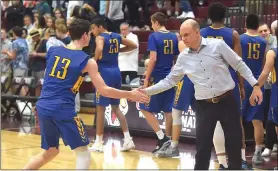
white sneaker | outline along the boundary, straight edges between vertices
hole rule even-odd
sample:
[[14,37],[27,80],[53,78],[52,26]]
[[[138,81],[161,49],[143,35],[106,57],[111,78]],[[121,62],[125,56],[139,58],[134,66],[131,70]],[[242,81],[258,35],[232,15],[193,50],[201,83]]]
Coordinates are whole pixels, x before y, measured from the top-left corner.
[[135,149],[135,145],[132,139],[133,138],[129,138],[127,139],[123,139],[124,141],[124,143],[122,147],[121,146],[121,150],[122,152],[132,150],[130,149]]
[[277,152],[278,151],[278,147],[277,144],[274,144],[272,151],[273,152]]
[[182,14],[181,15],[176,18],[178,19],[182,19],[186,18],[187,13],[186,12],[182,12]]
[[267,148],[265,148],[262,154],[262,157],[269,157],[271,154],[272,150],[271,150]]
[[92,152],[101,152],[101,154],[104,150],[104,146],[103,143],[105,142],[101,141],[103,142],[94,142],[94,144],[93,145],[89,147],[89,151]]
[[185,18],[190,17],[191,18],[195,18],[195,16],[193,12],[191,11],[187,13]]

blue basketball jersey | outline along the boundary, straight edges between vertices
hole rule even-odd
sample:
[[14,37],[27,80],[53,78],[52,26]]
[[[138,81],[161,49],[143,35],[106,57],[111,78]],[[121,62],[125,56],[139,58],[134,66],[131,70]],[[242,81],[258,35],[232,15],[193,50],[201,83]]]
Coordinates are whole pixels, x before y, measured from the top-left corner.
[[36,104],[39,107],[45,111],[40,113],[43,115],[52,116],[58,117],[62,115],[68,117],[72,117],[76,115],[75,108],[75,97],[83,81],[83,76],[82,71],[88,63],[89,57],[84,51],[80,50],[73,50],[66,47],[61,46],[51,47],[47,53],[46,58],[46,67],[44,81],[42,88],[41,95]]
[[241,45],[242,49],[242,56],[243,60],[246,64],[251,70],[255,78],[258,79],[258,78],[262,71],[263,67],[264,58],[267,45],[267,43],[265,39],[259,36],[252,36],[248,35],[245,33],[240,36]]
[[112,33],[101,33],[100,36],[104,37],[104,45],[102,53],[102,55],[98,60],[97,62],[99,67],[101,68],[103,67],[107,68],[112,67],[118,67],[118,58],[120,47],[121,42],[122,44],[122,39],[120,35],[116,33],[110,32]]
[[[202,37],[207,38],[215,38],[224,40],[227,45],[232,49],[233,49],[233,29],[225,27],[219,28],[214,28],[211,26],[204,28],[200,31]],[[236,82],[234,83],[238,83],[238,77],[236,71],[231,67],[229,67],[229,70],[233,79]]]
[[178,41],[177,37],[174,33],[167,31],[159,31],[151,34],[150,34],[148,41],[148,51],[155,51],[157,54],[157,60],[152,73],[152,76],[159,75],[168,75],[170,72],[173,65],[174,57],[179,54],[178,45]]
[[274,51],[276,55],[275,60],[274,67],[272,71],[271,72],[271,78],[272,86],[271,93],[270,108],[277,108],[278,106],[278,83],[277,79],[278,65],[278,52],[277,48],[273,48],[272,50]]

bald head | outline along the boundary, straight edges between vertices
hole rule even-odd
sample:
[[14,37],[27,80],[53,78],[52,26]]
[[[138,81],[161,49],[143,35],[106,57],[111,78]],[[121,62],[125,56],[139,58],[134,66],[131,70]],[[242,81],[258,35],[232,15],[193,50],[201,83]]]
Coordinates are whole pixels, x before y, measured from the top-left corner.
[[186,19],[182,24],[180,28],[180,34],[183,41],[186,46],[190,48],[197,49],[200,44],[201,39],[200,32],[200,26],[198,22],[196,20],[192,19]]
[[198,22],[196,20],[192,19],[186,19],[182,24],[180,28],[181,29],[183,29],[185,27],[190,27],[195,30],[200,30],[200,26]]

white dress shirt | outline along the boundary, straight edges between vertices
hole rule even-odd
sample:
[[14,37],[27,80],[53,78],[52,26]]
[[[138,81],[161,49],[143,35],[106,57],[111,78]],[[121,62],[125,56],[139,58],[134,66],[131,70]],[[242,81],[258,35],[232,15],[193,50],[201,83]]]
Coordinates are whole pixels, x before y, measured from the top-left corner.
[[[132,41],[133,42],[137,45],[137,48],[131,51],[127,52],[123,52],[119,53],[118,62],[120,70],[121,71],[134,71],[138,72],[138,63],[139,47],[139,43],[137,35],[134,34],[130,32],[126,37],[127,39]],[[122,47],[125,46],[121,44],[120,46]]]
[[146,93],[149,95],[157,94],[161,92],[169,89],[177,84],[184,76],[186,74],[191,81],[193,82],[195,90],[195,99],[200,100],[207,99],[219,96],[230,90],[234,89],[235,85],[228,68],[230,64],[230,66],[237,71],[249,82],[251,86],[254,86],[257,82],[248,66],[243,62],[241,57],[240,57],[222,40],[216,39],[202,38],[199,52],[194,51],[187,47],[178,57],[177,61],[169,75],[158,83],[153,86],[149,87],[145,89]]

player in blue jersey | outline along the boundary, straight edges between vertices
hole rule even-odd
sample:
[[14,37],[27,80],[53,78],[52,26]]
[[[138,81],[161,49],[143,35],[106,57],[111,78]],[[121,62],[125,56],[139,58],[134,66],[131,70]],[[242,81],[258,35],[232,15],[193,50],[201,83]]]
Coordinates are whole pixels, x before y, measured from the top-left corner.
[[[270,107],[272,111],[271,113],[272,115],[272,120],[276,125],[276,132],[278,136],[278,89],[277,73],[278,71],[278,47],[276,47],[269,50],[266,55],[266,59],[265,64],[263,70],[260,75],[258,81],[258,85],[261,87],[263,87],[268,77],[270,72],[271,72],[272,76],[272,86],[271,99],[271,103]],[[253,105],[257,105],[251,100],[254,100],[256,97],[252,94],[250,98],[250,102],[252,102],[252,106]],[[276,27],[276,36],[278,39],[278,30]],[[277,171],[277,166],[274,170],[276,169]]]
[[[121,79],[122,81],[120,70],[118,64],[118,58],[119,52],[123,52],[130,51],[137,48],[137,45],[131,41],[123,37],[116,33],[110,32],[107,31],[106,18],[98,18],[92,21],[92,29],[93,33],[96,37],[96,42],[95,59],[99,67],[99,71],[105,82],[109,86],[119,89],[121,89]],[[93,145],[89,149],[93,151],[103,152],[103,142],[104,122],[105,110],[107,106],[111,105],[112,111],[116,115],[119,120],[124,136],[124,142],[121,151],[127,151],[135,147],[131,137],[130,136],[126,119],[125,115],[119,110],[120,99],[108,98],[100,95],[97,89],[96,98],[97,121],[96,128],[96,139]],[[124,46],[126,47],[120,48],[120,44],[126,45]]]
[[[240,38],[238,33],[235,29],[225,27],[225,20],[227,8],[222,2],[217,2],[210,5],[209,8],[208,15],[212,22],[211,26],[201,29],[200,33],[203,37],[208,38],[212,38],[223,39],[228,46],[232,49],[240,56],[241,56],[242,51],[240,42]],[[225,146],[225,142],[224,133],[221,125],[218,120],[215,130],[213,140],[214,145],[219,164],[219,168],[222,169],[228,168]],[[233,91],[233,95],[237,101],[238,107],[239,112],[241,107],[241,102],[245,97],[244,87],[243,82],[244,84],[244,79],[231,67],[229,67],[229,70],[233,79],[235,83],[235,87]],[[244,129],[241,120],[242,136],[242,168],[249,170],[253,168],[247,163],[245,155],[245,149],[246,147],[245,142]]]
[[36,104],[39,120],[41,135],[41,146],[44,151],[34,156],[24,168],[24,170],[29,170],[38,169],[55,158],[59,152],[59,138],[62,137],[65,145],[69,145],[71,149],[76,152],[76,169],[89,169],[91,159],[91,155],[87,147],[89,143],[87,135],[84,129],[83,123],[75,111],[75,96],[78,91],[83,79],[84,74],[88,73],[94,85],[102,95],[113,98],[128,98],[135,101],[148,102],[148,97],[136,90],[129,92],[115,89],[107,86],[98,72],[98,67],[95,61],[82,51],[82,48],[88,45],[90,38],[90,22],[80,19],[75,19],[69,27],[69,31],[72,41],[67,47],[61,46],[51,47],[46,56],[46,70],[41,95]]
[[[181,133],[182,121],[182,114],[183,112],[187,112],[189,110],[189,106],[191,106],[191,109],[194,110],[194,105],[195,99],[194,95],[195,91],[194,90],[194,86],[190,79],[186,76],[184,76],[183,80],[178,83],[177,86],[173,104],[172,111],[172,116],[173,120],[172,127],[172,136],[171,145],[157,152],[157,156],[160,157],[175,157],[179,156],[179,151],[178,147],[179,139]],[[179,36],[179,45],[178,43],[179,52],[181,53],[186,47],[183,41],[182,41]]]
[[[259,17],[255,14],[249,14],[246,19],[246,25],[247,29],[246,33],[242,34],[240,38],[242,49],[242,56],[243,60],[251,70],[257,80],[262,71],[265,59],[265,55],[267,51],[267,43],[265,39],[259,36],[258,30],[259,26]],[[256,145],[256,149],[252,159],[253,164],[263,164],[263,159],[261,155],[261,151],[264,143],[264,130],[263,126],[264,114],[264,109],[263,102],[261,105],[251,106],[248,98],[251,94],[253,89],[245,80],[244,84],[245,92],[245,97],[247,97],[243,100],[242,107],[242,118],[247,121],[252,121],[254,129],[254,134]]]
[[[144,81],[144,88],[157,83],[161,80],[165,78],[170,72],[173,65],[175,56],[178,54],[178,40],[176,35],[166,30],[165,25],[167,21],[166,17],[163,13],[157,12],[151,16],[152,27],[155,32],[150,35],[148,41],[148,51],[150,51],[150,58]],[[158,142],[156,147],[153,151],[154,154],[159,150],[170,145],[170,139],[165,135],[160,127],[157,119],[154,115],[161,112],[164,112],[166,119],[166,134],[169,136],[171,133],[172,122],[172,118],[171,113],[175,90],[171,89],[164,92],[150,97],[150,102],[146,104],[140,104],[140,109],[145,117],[148,123],[152,128],[157,135],[158,139]]]

